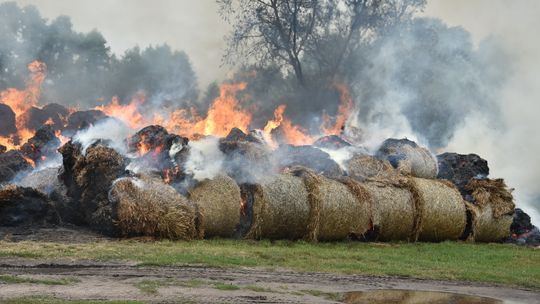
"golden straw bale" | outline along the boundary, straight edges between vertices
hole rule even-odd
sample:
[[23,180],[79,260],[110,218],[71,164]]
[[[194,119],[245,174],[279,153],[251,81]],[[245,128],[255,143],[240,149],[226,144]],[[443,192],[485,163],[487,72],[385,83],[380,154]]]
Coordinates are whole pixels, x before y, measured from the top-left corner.
[[207,179],[197,184],[194,188],[189,191],[189,199],[199,207],[204,218],[202,225],[206,237],[212,237],[216,236],[223,237],[232,237],[236,228],[240,221],[240,207],[241,199],[240,188],[233,179],[225,175],[219,175],[211,179]]
[[454,186],[447,183],[435,180],[416,178],[410,178],[412,192],[416,192],[417,200],[417,216],[422,217],[418,222],[420,224],[418,239],[424,241],[432,241],[455,240],[459,239],[463,233],[465,229],[467,221],[466,214],[466,208],[459,190]]
[[345,165],[348,176],[360,181],[363,181],[369,178],[380,179],[390,178],[398,173],[387,160],[380,160],[372,156],[363,154],[356,154],[350,159],[346,161]]
[[509,214],[503,215],[497,218],[494,216],[494,212],[490,204],[481,208],[467,202],[467,207],[472,217],[472,222],[471,233],[468,239],[469,241],[480,242],[500,242],[511,235],[510,227],[513,221],[513,216]]
[[415,222],[415,202],[411,193],[403,183],[392,180],[368,180],[364,185],[372,199],[372,222],[374,227],[378,227],[379,233],[379,239],[383,241],[396,240],[414,240]]
[[254,238],[259,239],[263,238],[274,239],[299,239],[305,237],[308,232],[308,226],[310,218],[310,205],[307,191],[302,178],[297,177],[290,174],[281,174],[268,177],[261,181],[255,188],[253,195],[253,223],[249,232],[247,233],[246,238]]
[[196,207],[172,187],[163,183],[161,180],[147,177],[135,178],[137,177],[129,177],[125,178],[121,178],[115,181],[109,193],[109,197],[110,201],[116,204],[117,221],[116,224],[122,235],[127,236],[151,236],[163,238],[189,240],[200,236],[196,229]]
[[438,163],[436,157],[426,148],[418,145],[413,141],[406,139],[392,139],[392,138],[384,141],[376,154],[377,158],[387,160],[401,173],[405,175],[409,175],[422,178],[436,178],[438,173]]

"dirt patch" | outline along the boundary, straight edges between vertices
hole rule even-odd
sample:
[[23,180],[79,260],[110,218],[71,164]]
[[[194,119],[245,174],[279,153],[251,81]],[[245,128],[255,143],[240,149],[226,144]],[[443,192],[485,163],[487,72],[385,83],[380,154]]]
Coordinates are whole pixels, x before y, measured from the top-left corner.
[[538,303],[540,291],[518,289],[467,282],[454,282],[400,278],[376,277],[322,273],[303,273],[278,270],[269,270],[249,268],[225,269],[192,266],[174,267],[141,267],[126,263],[103,263],[92,261],[77,262],[56,260],[0,259],[0,275],[21,276],[43,280],[60,280],[65,279],[73,283],[64,285],[26,284],[12,284],[0,283],[0,300],[35,295],[52,296],[63,299],[78,299],[139,300],[152,303],[175,302],[216,303],[339,303],[340,295],[347,292],[380,289],[401,289],[452,292],[469,295],[488,297],[515,303]]

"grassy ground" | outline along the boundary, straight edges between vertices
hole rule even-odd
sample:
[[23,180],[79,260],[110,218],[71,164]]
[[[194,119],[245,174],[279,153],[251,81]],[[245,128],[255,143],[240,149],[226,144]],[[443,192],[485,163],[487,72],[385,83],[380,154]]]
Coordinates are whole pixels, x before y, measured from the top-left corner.
[[0,257],[56,258],[90,259],[103,261],[116,260],[136,261],[143,265],[162,266],[196,264],[217,267],[231,267],[240,266],[272,268],[284,268],[299,271],[329,272],[385,276],[400,276],[430,279],[459,280],[495,283],[540,289],[540,250],[501,244],[472,244],[453,242],[436,243],[331,243],[313,244],[301,242],[276,242],[262,241],[258,242],[226,240],[203,240],[205,241],[182,242],[161,241],[155,242],[120,241],[109,241],[81,244],[69,244],[30,242],[0,242]]

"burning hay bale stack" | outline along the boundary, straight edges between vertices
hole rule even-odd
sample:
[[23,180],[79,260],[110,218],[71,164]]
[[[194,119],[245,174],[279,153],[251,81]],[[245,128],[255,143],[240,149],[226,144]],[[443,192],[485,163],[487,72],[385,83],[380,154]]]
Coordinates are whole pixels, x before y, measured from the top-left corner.
[[377,152],[376,157],[383,160],[387,160],[401,173],[405,175],[410,175],[416,177],[432,179],[437,177],[438,169],[437,161],[429,150],[416,144],[415,142],[407,139],[386,139]]
[[125,177],[115,181],[110,191],[109,200],[114,206],[116,227],[121,236],[151,236],[176,240],[188,240],[203,237],[198,230],[197,215],[197,208],[171,186],[164,184],[161,180],[145,176],[139,177]]
[[49,125],[55,130],[62,130],[69,114],[68,109],[61,105],[53,103],[45,105],[43,108],[32,107],[28,110],[22,115],[22,121],[26,122],[25,127],[31,130],[36,130],[40,128],[45,125]]
[[515,206],[513,202],[513,196],[502,179],[473,179],[464,187],[472,193],[473,205],[469,205],[469,210],[471,218],[472,228],[470,237],[478,242],[495,242],[503,240],[510,236],[510,226],[512,225]]
[[232,178],[224,175],[220,175],[214,178],[202,181],[189,191],[189,199],[198,206],[201,217],[200,221],[205,237],[234,237],[237,227],[240,223],[241,206],[242,200],[240,188]]
[[54,155],[61,144],[60,140],[56,136],[53,127],[49,125],[44,125],[36,131],[35,135],[26,142],[21,148],[21,152],[35,163],[41,160],[45,160],[49,156]]

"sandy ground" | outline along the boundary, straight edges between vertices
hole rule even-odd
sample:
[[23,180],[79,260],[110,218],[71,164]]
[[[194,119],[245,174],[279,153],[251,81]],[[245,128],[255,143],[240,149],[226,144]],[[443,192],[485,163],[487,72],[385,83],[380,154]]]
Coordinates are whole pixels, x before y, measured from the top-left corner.
[[[139,267],[135,265],[123,263],[100,263],[92,261],[74,261],[62,260],[40,261],[18,258],[0,258],[0,275],[14,275],[35,278],[43,280],[58,279],[77,279],[68,285],[20,284],[0,284],[0,300],[33,295],[45,295],[65,299],[128,299],[139,300],[149,303],[337,303],[333,294],[353,291],[363,291],[377,289],[401,289],[449,292],[486,297],[502,300],[506,303],[540,303],[540,291],[517,289],[464,282],[452,282],[403,278],[389,278],[321,273],[301,273],[286,271],[271,271],[249,268],[225,269],[189,266],[181,267]],[[137,286],[146,281],[159,282],[157,293],[144,292]],[[216,284],[228,284],[241,288],[236,290],[223,290],[216,288]]]

